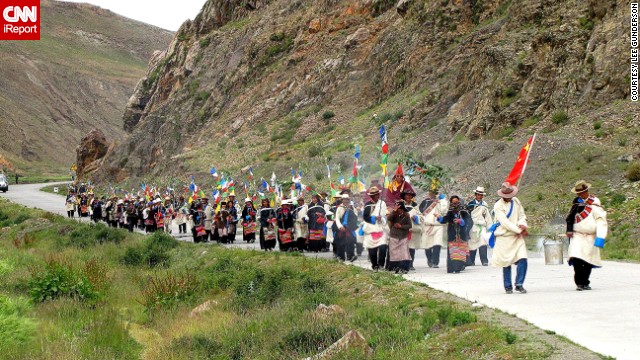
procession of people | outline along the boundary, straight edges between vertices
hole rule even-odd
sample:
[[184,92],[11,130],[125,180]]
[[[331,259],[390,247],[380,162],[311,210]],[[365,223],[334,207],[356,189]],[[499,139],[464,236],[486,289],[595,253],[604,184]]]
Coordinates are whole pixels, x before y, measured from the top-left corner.
[[[108,226],[150,233],[158,231],[172,233],[175,224],[179,237],[190,229],[193,243],[216,242],[222,244],[234,244],[240,227],[242,241],[249,243],[257,242],[263,251],[333,252],[334,258],[351,263],[363,254],[358,245],[364,249],[374,271],[384,270],[405,274],[415,269],[417,250],[425,251],[427,268],[439,268],[442,247],[446,253],[446,273],[458,274],[477,263],[502,268],[504,290],[508,293],[527,293],[524,284],[528,268],[526,239],[528,226],[523,205],[517,197],[518,187],[505,181],[496,193],[499,199],[492,208],[485,198],[485,187],[476,187],[469,202],[457,195],[448,196],[432,187],[418,206],[415,192],[399,166],[389,186],[383,188],[375,181],[366,191],[354,192],[346,186],[329,198],[326,192],[301,193],[295,198],[283,196],[277,204],[264,196],[256,207],[253,197],[246,197],[241,208],[232,191],[227,198],[210,202],[207,196],[186,200],[184,196],[171,193],[137,197],[95,196],[92,187],[84,184],[70,187],[65,205],[68,217],[88,217],[95,222],[105,222]],[[570,242],[568,259],[575,272],[574,278],[578,291],[590,290],[590,275],[593,268],[601,267],[600,252],[607,234],[606,214],[599,200],[589,192],[591,184],[580,180],[571,191],[576,194],[567,221],[566,235]],[[512,264],[516,267],[515,282],[512,276]],[[487,250],[493,248],[491,259]]]

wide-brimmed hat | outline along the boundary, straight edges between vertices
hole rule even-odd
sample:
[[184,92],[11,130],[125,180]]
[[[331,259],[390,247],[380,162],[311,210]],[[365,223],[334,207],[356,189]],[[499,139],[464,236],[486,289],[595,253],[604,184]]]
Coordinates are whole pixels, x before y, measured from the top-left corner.
[[400,194],[401,198],[404,195],[409,194],[407,195],[415,196],[416,194],[413,190],[409,189],[403,189]]
[[574,187],[571,191],[576,194],[584,192],[588,190],[592,185],[584,180],[580,180],[578,181],[577,181]]
[[373,186],[369,188],[367,192],[367,195],[371,196],[380,194],[380,189],[378,187],[374,186]]
[[341,195],[340,198],[343,199],[349,199],[350,197],[348,193],[345,193]]
[[407,211],[405,202],[403,200],[399,200],[395,202],[395,205],[398,205],[402,210],[406,212]]
[[475,194],[486,195],[485,188],[481,186],[478,186],[474,191]]
[[245,202],[252,202],[252,199],[250,198],[245,198]]
[[497,193],[500,197],[505,198],[512,198],[516,196],[518,192],[518,187],[507,182],[505,182],[501,185],[501,189],[497,191]]

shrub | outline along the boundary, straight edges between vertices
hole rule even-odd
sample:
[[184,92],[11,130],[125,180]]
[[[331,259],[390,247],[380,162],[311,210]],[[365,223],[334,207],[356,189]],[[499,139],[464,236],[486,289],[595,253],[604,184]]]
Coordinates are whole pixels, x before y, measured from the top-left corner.
[[551,119],[552,123],[556,124],[557,125],[563,125],[567,123],[569,119],[568,115],[566,111],[560,110],[556,110],[552,115]]
[[156,232],[146,238],[142,246],[133,246],[128,248],[122,258],[122,263],[133,266],[145,264],[151,267],[162,266],[168,266],[170,259],[169,251],[178,246],[178,241],[170,235],[163,232]]
[[505,340],[507,343],[508,344],[514,344],[517,339],[517,335],[514,333],[510,331],[506,331],[505,334]]
[[143,249],[139,247],[128,247],[124,255],[122,260],[123,264],[131,266],[138,266],[144,264],[145,260],[143,253]]
[[25,316],[30,307],[27,299],[21,298],[9,298],[0,294],[0,348],[6,356],[6,351],[12,350],[19,346],[28,342],[35,332],[36,326],[35,322],[30,318]]
[[602,123],[601,121],[598,121],[594,122],[593,126],[594,130],[598,130],[602,127]]
[[580,27],[584,29],[589,31],[593,30],[594,24],[592,20],[586,17],[581,17],[578,19]]
[[617,193],[613,195],[611,199],[611,206],[616,206],[621,204],[625,202],[627,198],[626,197],[624,194],[621,194]]
[[[308,150],[308,156],[312,158],[322,154],[323,150],[322,146],[315,144],[316,145],[312,145]],[[316,180],[321,180],[319,179],[318,179]]]
[[51,259],[47,263],[44,269],[33,275],[29,283],[29,292],[31,297],[34,302],[41,302],[49,300],[54,300],[61,297],[65,297],[92,302],[96,302],[100,300],[104,294],[99,291],[100,285],[92,284],[86,269],[84,271],[74,267],[69,263],[61,260]]
[[451,326],[458,326],[470,323],[477,322],[477,316],[474,314],[470,312],[466,311],[455,311],[449,316],[448,321]]
[[637,161],[630,164],[627,170],[626,177],[629,181],[635,182],[636,181],[640,181],[640,162]]
[[526,128],[529,127],[530,127],[536,124],[541,120],[540,116],[536,115],[527,119],[522,123],[522,127]]
[[180,275],[169,275],[163,278],[157,277],[151,277],[142,292],[142,299],[140,302],[144,307],[146,312],[151,312],[162,309],[170,309],[175,308],[180,302],[190,299],[195,293],[199,286],[198,282],[193,274],[187,272]]
[[328,120],[334,117],[335,115],[334,111],[328,110],[324,112],[322,116],[324,120]]
[[84,248],[108,242],[119,243],[126,237],[126,232],[121,229],[116,229],[110,228],[102,224],[81,224],[69,233],[69,244],[80,248]]

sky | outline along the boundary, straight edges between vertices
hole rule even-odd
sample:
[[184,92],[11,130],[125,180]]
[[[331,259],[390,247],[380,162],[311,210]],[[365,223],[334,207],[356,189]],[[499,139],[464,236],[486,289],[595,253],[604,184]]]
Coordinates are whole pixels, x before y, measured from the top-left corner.
[[186,19],[194,19],[201,9],[206,0],[101,0],[62,0],[74,2],[89,3],[112,11],[123,16],[163,28],[175,32]]

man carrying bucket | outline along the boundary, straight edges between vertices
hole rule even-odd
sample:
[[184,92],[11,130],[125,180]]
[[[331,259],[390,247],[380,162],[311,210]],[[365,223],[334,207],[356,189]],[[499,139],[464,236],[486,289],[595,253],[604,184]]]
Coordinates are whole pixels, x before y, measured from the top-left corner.
[[606,213],[602,207],[599,199],[589,193],[590,184],[583,180],[579,180],[571,191],[577,195],[573,202],[570,212],[566,219],[567,229],[566,234],[570,242],[568,260],[569,265],[574,267],[574,280],[577,287],[576,291],[591,290],[589,277],[591,273],[592,268],[602,266],[600,255],[600,249],[604,247],[605,239],[608,229],[606,217]]

